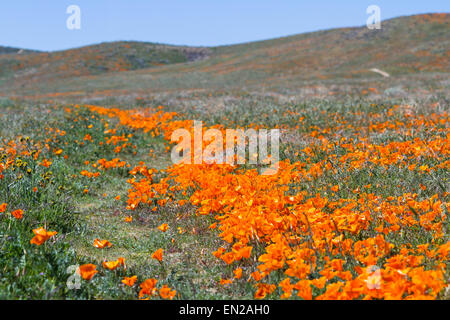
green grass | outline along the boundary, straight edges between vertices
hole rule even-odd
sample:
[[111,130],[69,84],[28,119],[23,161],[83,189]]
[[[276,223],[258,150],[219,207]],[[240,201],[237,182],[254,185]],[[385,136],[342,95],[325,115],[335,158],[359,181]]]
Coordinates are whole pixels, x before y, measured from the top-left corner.
[[[51,54],[33,53],[22,59],[33,65],[32,57],[56,58],[68,54],[66,62],[81,52],[83,68],[55,71],[58,65],[51,64],[49,73],[23,73],[12,68],[15,57],[0,57],[0,65],[5,65],[0,76],[0,144],[26,136],[31,141],[50,145],[36,161],[27,156],[21,157],[28,165],[9,172],[0,181],[0,203],[8,203],[7,212],[0,215],[0,299],[136,299],[141,281],[157,277],[159,286],[165,284],[177,290],[177,297],[185,299],[252,299],[256,288],[244,278],[227,286],[218,285],[219,280],[233,278],[233,267],[210,254],[226,244],[209,225],[215,221],[213,216],[196,216],[194,206],[165,205],[155,212],[145,205],[129,212],[126,208],[129,168],[98,170],[91,166],[101,158],[109,160],[117,157],[134,167],[142,161],[149,167],[161,170],[155,177],[159,179],[167,175],[164,171],[171,163],[164,139],[119,125],[116,119],[107,119],[71,105],[87,103],[130,109],[163,105],[165,111],[175,111],[184,119],[202,120],[205,125],[221,124],[229,128],[254,124],[282,128],[281,159],[304,162],[309,166],[326,160],[339,169],[289,186],[312,196],[318,194],[331,200],[358,199],[357,187],[385,199],[416,192],[418,200],[425,200],[437,193],[442,201],[448,203],[449,172],[446,166],[427,173],[405,169],[393,164],[382,167],[367,161],[358,169],[337,166],[336,157],[349,153],[339,138],[355,139],[354,143],[360,143],[364,137],[373,144],[445,137],[449,121],[433,125],[433,129],[420,125],[410,128],[371,130],[370,125],[384,122],[401,123],[408,121],[407,113],[425,117],[448,112],[449,98],[448,65],[445,55],[445,32],[448,28],[448,14],[439,22],[425,16],[406,17],[387,21],[383,33],[373,35],[363,28],[331,30],[247,44],[205,49],[209,59],[193,62],[177,47],[158,47],[154,44],[134,43],[113,43]],[[68,268],[86,263],[96,264],[99,271],[90,282],[82,280],[80,290],[69,289],[66,283],[71,274]],[[389,234],[385,239],[399,246],[407,240],[412,246],[432,242],[430,233],[418,227],[401,234]],[[106,123],[117,130],[116,136],[132,134],[127,148],[116,155],[113,145],[98,143],[108,137]],[[31,245],[32,229],[42,226],[59,233],[42,246]],[[121,60],[129,71],[118,72],[91,57],[114,50],[114,62]],[[251,260],[239,262],[246,275],[256,270],[256,255],[264,252],[263,244],[255,243]],[[424,154],[420,159],[410,158],[406,162],[433,167],[448,159]],[[120,257],[126,258],[127,270],[107,271],[100,264]],[[124,287],[119,281],[125,276],[137,275],[139,280],[133,288]],[[114,246],[102,250],[92,247],[94,238],[109,240]],[[392,73],[389,79],[366,71],[373,66]],[[162,265],[150,257],[157,248],[165,248]],[[17,221],[7,213],[17,208],[24,209],[24,220]],[[446,235],[433,244],[438,245],[448,241],[448,211],[443,223]],[[81,170],[100,171],[101,175],[95,179],[80,176]],[[320,150],[320,135],[334,145],[329,151]],[[418,48],[432,50],[432,57],[410,54]],[[272,273],[267,282],[278,283],[285,276],[281,273]],[[48,169],[37,164],[44,157],[53,160]],[[63,137],[49,134],[49,128],[65,131]],[[156,227],[166,222],[170,228],[164,233]],[[312,156],[302,151],[307,145],[314,151]],[[362,239],[375,230],[368,230],[358,236]],[[270,298],[278,298],[281,292],[279,287]],[[125,223],[124,217],[133,215],[133,222]],[[329,189],[334,185],[340,186],[337,194]],[[83,141],[88,133],[95,142]],[[64,152],[58,156],[52,152],[61,148]],[[438,298],[447,299],[449,294],[441,293]],[[352,125],[337,127],[338,121]],[[448,284],[449,265],[444,276]],[[32,191],[38,185],[39,192]]]

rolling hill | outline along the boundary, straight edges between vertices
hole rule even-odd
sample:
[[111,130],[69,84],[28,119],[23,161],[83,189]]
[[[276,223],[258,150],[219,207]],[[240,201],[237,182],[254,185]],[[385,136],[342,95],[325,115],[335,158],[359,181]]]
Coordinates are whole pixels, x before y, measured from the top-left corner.
[[12,47],[4,46],[0,46],[0,55],[12,54],[17,56],[26,54],[35,53],[39,52],[40,51],[24,49]]
[[208,56],[209,50],[205,48],[182,47],[140,42],[130,42],[125,41],[119,42],[105,43],[67,50],[54,52],[36,52],[28,51],[29,55],[18,54],[19,49],[4,47],[0,48],[0,52],[11,53],[7,55],[0,56],[0,62],[1,68],[0,75],[11,74],[28,77],[32,79],[37,78],[43,79],[54,78],[63,78],[86,75],[94,75],[108,72],[134,70],[175,63],[180,63],[198,60]]
[[403,17],[383,21],[381,30],[370,30],[365,27],[342,28],[308,33],[269,40],[235,45],[205,48],[183,47],[136,42],[113,42],[56,52],[38,52],[25,55],[14,54],[0,55],[0,92],[6,93],[87,92],[102,90],[147,90],[152,91],[209,88],[233,88],[259,86],[288,86],[309,80],[378,78],[382,77],[369,69],[378,68],[392,75],[402,75],[422,73],[444,73],[450,71],[450,14],[427,14]]

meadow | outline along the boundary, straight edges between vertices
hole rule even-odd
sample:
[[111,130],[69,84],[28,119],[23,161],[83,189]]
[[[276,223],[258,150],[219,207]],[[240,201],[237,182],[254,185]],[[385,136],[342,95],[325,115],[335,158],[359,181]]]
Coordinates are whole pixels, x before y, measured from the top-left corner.
[[[273,176],[258,176],[258,167],[208,164],[194,165],[172,165],[170,161],[170,133],[178,127],[192,127],[192,122],[180,113],[159,107],[120,108],[19,102],[2,106],[1,188],[2,202],[1,298],[193,298],[197,299],[250,298],[353,299],[361,298],[410,299],[445,298],[448,275],[448,177],[449,155],[448,114],[438,101],[425,107],[405,105],[323,103],[279,106],[275,109],[247,108],[237,112],[202,116],[209,127],[224,124],[247,127],[278,127],[282,130],[280,170]],[[67,287],[68,267],[80,265],[80,289]]]
[[[99,74],[103,66],[80,68],[82,74],[51,78],[50,69],[34,74],[5,68],[0,79],[0,299],[297,299],[301,300],[394,299],[449,299],[449,180],[450,158],[448,52],[437,46],[434,53],[422,51],[410,57],[414,63],[407,64],[395,54],[386,59],[372,51],[353,73],[346,62],[331,71],[324,67],[311,73],[289,66],[304,52],[293,49],[298,42],[310,44],[315,37],[334,37],[334,30],[259,43],[191,52],[212,57],[190,62],[186,52],[171,48],[163,66],[151,56],[142,70],[124,63],[128,70],[107,66],[113,73]],[[261,175],[261,165],[199,164],[172,164],[170,154],[174,144],[170,136],[177,128],[193,129],[193,120],[203,120],[203,129],[252,128],[281,129],[279,170],[274,175]],[[400,38],[405,22],[424,23],[423,29],[438,37],[448,31],[448,14],[390,21],[395,36]],[[2,56],[0,62],[12,67],[14,58],[32,65],[47,55],[27,52],[35,58]],[[378,66],[382,60],[391,77],[385,78],[366,70]],[[367,47],[336,48],[335,56],[366,51]],[[365,31],[346,30],[358,41],[367,37]],[[57,53],[57,66],[69,53]],[[331,62],[316,54],[320,66]],[[436,32],[436,24],[443,26],[444,32]],[[278,60],[279,49],[285,60]]]

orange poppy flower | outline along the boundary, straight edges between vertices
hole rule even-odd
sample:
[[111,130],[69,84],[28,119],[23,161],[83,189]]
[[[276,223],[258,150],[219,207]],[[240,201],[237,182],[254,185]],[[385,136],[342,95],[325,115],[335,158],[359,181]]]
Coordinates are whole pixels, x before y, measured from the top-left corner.
[[125,259],[121,257],[122,258],[119,258],[115,261],[107,261],[103,262],[103,266],[105,269],[114,270],[118,267],[124,265]]
[[285,278],[284,280],[279,283],[279,288],[280,286],[283,292],[284,292],[281,298],[289,298],[292,294],[293,288],[294,290],[294,285],[291,284],[290,279],[291,278]]
[[225,254],[220,257],[220,258],[228,264],[231,264],[235,259],[234,253],[233,252],[229,252]]
[[96,269],[96,265],[92,264],[85,264],[78,267],[77,272],[83,279],[90,281],[88,280],[91,280],[94,275],[98,272]]
[[212,229],[216,229],[217,225],[217,223],[214,223],[212,224],[207,228]]
[[23,210],[19,209],[17,210],[15,210],[10,213],[17,219],[20,220],[23,218]]
[[254,297],[256,299],[261,299],[265,298],[267,294],[271,294],[276,288],[276,286],[275,285],[263,284],[258,284],[258,289],[255,294]]
[[301,280],[295,284],[294,287],[298,292],[297,291],[297,295],[305,300],[311,300],[312,298],[312,290],[310,286],[310,281],[308,280]]
[[133,217],[131,216],[126,216],[124,220],[126,222],[132,222],[133,221]]
[[121,280],[121,282],[130,287],[132,287],[137,280],[137,276],[133,276],[131,277],[123,277],[125,278]]
[[164,299],[168,299],[172,300],[175,296],[176,294],[176,290],[171,290],[167,285],[163,285],[163,287],[159,290],[160,296]]
[[243,258],[247,258],[246,259],[250,258],[251,253],[252,249],[251,245],[243,248],[238,251],[238,255]]
[[256,281],[260,281],[262,278],[262,276],[260,272],[258,271],[253,272],[251,273],[251,277]]
[[263,299],[266,295],[266,294],[263,289],[259,288],[261,289],[259,289],[255,292],[254,297],[256,299]]
[[146,295],[150,296],[154,295],[157,291],[156,286],[157,280],[152,278],[153,279],[148,279],[144,281],[144,282],[140,284],[141,289],[139,293],[139,298],[141,298]]
[[166,223],[161,225],[157,228],[163,232],[166,232],[168,229],[168,223],[167,225]]
[[243,270],[241,269],[243,268],[239,268],[233,271],[233,272],[235,276],[233,276],[237,279],[240,279],[242,275]]
[[232,280],[230,279],[220,279],[220,284],[225,286],[226,285],[231,284],[232,282]]
[[325,277],[320,277],[322,278],[314,279],[311,281],[313,285],[320,289],[323,289],[324,288],[327,281],[327,278]]
[[103,240],[95,239],[93,245],[94,247],[102,249],[106,247],[108,247],[108,248],[112,246],[112,244],[107,240]]
[[33,232],[35,235],[30,241],[31,244],[41,245],[42,244],[48,240],[51,237],[57,234],[57,232],[55,231],[46,231],[44,228],[40,227],[42,228],[34,229]]
[[46,167],[47,169],[52,163],[52,162],[44,158],[42,162],[42,166]]
[[161,262],[163,258],[163,249],[159,248],[161,249],[156,250],[152,255],[151,257],[154,259],[155,259]]
[[220,258],[221,255],[225,252],[225,248],[221,247],[219,249],[211,253],[215,256],[215,257]]
[[2,213],[6,211],[7,204],[6,203],[2,203],[0,206],[0,213]]

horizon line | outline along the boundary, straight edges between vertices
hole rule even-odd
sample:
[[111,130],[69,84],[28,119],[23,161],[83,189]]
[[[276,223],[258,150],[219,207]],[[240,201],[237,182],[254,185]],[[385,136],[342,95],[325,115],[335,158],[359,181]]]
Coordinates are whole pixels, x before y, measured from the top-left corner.
[[[74,47],[69,47],[64,49],[48,50],[44,50],[29,48],[10,46],[0,44],[0,47],[5,48],[29,51],[32,51],[36,53],[56,53],[71,50],[75,50],[98,45],[110,43],[129,42],[133,42],[176,47],[201,48],[217,48],[231,46],[235,46],[255,43],[274,40],[319,32],[343,29],[350,29],[363,28],[365,25],[360,25],[356,26],[336,27],[319,29],[297,33],[283,35],[271,38],[265,38],[256,40],[252,40],[244,42],[240,42],[216,45],[194,45],[180,44],[156,42],[141,40],[117,40],[96,42]],[[426,12],[424,13],[420,13],[390,17],[380,21],[385,22],[392,20],[409,17],[438,14],[450,14],[450,12]],[[12,51],[11,54],[15,54]]]

